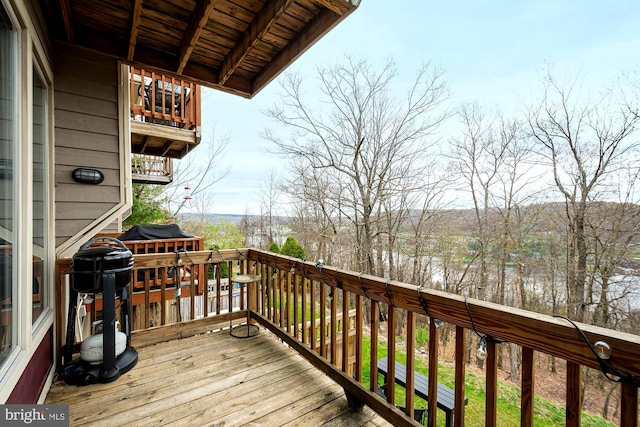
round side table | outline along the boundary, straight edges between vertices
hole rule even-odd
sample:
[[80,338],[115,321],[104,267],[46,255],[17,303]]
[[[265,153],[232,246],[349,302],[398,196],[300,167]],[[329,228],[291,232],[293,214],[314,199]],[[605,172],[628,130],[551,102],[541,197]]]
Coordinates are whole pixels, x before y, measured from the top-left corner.
[[[237,338],[247,338],[255,336],[259,333],[259,326],[254,324],[250,324],[249,294],[249,289],[251,284],[256,283],[261,279],[260,275],[243,274],[234,276],[231,280],[232,283],[245,284],[247,287],[246,293],[247,297],[247,319],[246,324],[243,324],[232,327],[231,309],[229,310],[230,320],[230,335]],[[229,292],[233,292],[231,288]]]

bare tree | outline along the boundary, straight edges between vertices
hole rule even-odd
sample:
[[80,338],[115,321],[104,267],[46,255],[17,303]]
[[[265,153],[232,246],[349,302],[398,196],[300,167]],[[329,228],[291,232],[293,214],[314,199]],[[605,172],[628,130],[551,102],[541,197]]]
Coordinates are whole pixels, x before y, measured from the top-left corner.
[[390,200],[399,188],[416,188],[422,159],[426,156],[434,133],[448,114],[442,107],[447,95],[441,71],[427,64],[421,67],[408,89],[404,100],[397,100],[391,97],[391,90],[398,75],[393,63],[388,63],[378,73],[365,61],[347,58],[346,64],[320,68],[317,73],[317,93],[310,94],[299,75],[289,74],[282,84],[281,100],[267,114],[291,130],[290,136],[284,139],[269,131],[265,132],[265,137],[275,143],[278,153],[297,160],[304,168],[303,177],[315,170],[323,171],[322,177],[329,180],[328,188],[339,190],[339,198],[328,193],[332,209],[338,209],[341,216],[351,223],[355,233],[356,261],[366,273],[376,274],[375,239],[381,228],[379,214],[385,210],[384,202]]
[[492,122],[477,104],[469,104],[461,107],[459,113],[463,127],[461,136],[452,140],[452,166],[461,180],[463,191],[468,192],[473,202],[475,216],[474,231],[475,251],[477,255],[479,281],[476,284],[476,296],[480,299],[485,299],[489,284],[488,275],[488,269],[490,253],[490,247],[496,239],[497,231],[495,226],[492,193],[495,186],[499,184],[500,174],[506,161],[508,146],[511,142],[510,135],[503,139],[496,135]]
[[640,118],[628,105],[619,105],[609,92],[595,102],[582,101],[576,85],[558,82],[549,72],[543,80],[543,95],[539,104],[529,110],[528,117],[530,134],[538,144],[538,153],[544,157],[552,169],[553,182],[564,200],[567,225],[567,244],[566,288],[568,304],[568,314],[577,320],[584,321],[587,302],[590,297],[586,292],[587,280],[587,261],[589,254],[587,243],[587,226],[586,221],[590,203],[596,199],[604,187],[610,174],[624,165],[625,161],[637,147],[638,142],[630,137],[634,131]]
[[202,150],[207,149],[206,153],[201,152],[188,154],[185,158],[174,163],[174,179],[172,183],[166,186],[162,194],[166,199],[166,206],[172,217],[176,218],[185,207],[190,208],[197,203],[196,199],[211,199],[207,194],[214,185],[227,176],[230,170],[230,166],[224,167],[220,166],[224,160],[223,153],[229,141],[229,136],[217,137],[214,129],[210,138],[206,143],[202,143],[197,149]]
[[259,195],[261,199],[260,207],[261,211],[261,221],[262,227],[260,247],[264,249],[268,248],[271,243],[276,242],[277,238],[276,231],[278,227],[278,223],[277,219],[279,211],[279,205],[282,201],[280,184],[275,170],[271,169],[269,173],[261,183],[259,191]]

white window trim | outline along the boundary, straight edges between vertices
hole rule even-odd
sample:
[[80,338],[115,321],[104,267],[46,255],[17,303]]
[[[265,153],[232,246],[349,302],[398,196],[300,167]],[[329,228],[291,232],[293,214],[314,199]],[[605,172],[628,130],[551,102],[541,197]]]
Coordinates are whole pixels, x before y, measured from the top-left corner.
[[[12,23],[17,30],[18,58],[16,66],[16,75],[18,80],[16,113],[16,138],[19,144],[16,154],[15,165],[30,165],[14,175],[18,191],[15,195],[15,207],[16,217],[14,238],[19,242],[32,242],[32,186],[27,184],[31,182],[32,176],[33,142],[32,127],[33,123],[32,102],[33,66],[37,66],[41,76],[48,87],[48,145],[46,155],[46,162],[48,185],[45,207],[48,227],[47,244],[45,250],[48,293],[48,309],[42,313],[36,323],[32,325],[32,297],[29,286],[19,286],[15,293],[12,308],[19,314],[14,325],[16,340],[16,346],[0,368],[0,403],[6,402],[34,354],[54,322],[55,301],[54,246],[55,242],[54,193],[54,170],[53,73],[43,46],[23,0],[0,0],[0,4],[7,11]],[[20,244],[15,255],[17,259],[14,271],[14,283],[32,283],[32,266],[33,244]],[[48,390],[53,374],[53,369],[48,375],[44,393]],[[53,360],[55,364],[55,347]]]

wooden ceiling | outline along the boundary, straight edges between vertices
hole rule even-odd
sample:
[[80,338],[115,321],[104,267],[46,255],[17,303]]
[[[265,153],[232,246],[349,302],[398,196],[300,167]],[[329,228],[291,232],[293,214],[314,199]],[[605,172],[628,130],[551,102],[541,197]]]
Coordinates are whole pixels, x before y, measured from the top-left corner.
[[355,9],[361,0],[40,0],[46,18],[54,37],[113,55],[140,66],[157,69],[166,74],[185,77],[207,86],[235,93],[247,97],[252,97],[312,45]]

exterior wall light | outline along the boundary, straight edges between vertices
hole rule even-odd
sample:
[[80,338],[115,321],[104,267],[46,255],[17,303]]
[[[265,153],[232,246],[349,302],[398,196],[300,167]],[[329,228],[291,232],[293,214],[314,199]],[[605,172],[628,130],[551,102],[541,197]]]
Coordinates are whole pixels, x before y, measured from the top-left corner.
[[72,176],[75,181],[79,183],[90,184],[98,185],[104,181],[104,174],[100,170],[88,168],[77,168],[72,172]]

